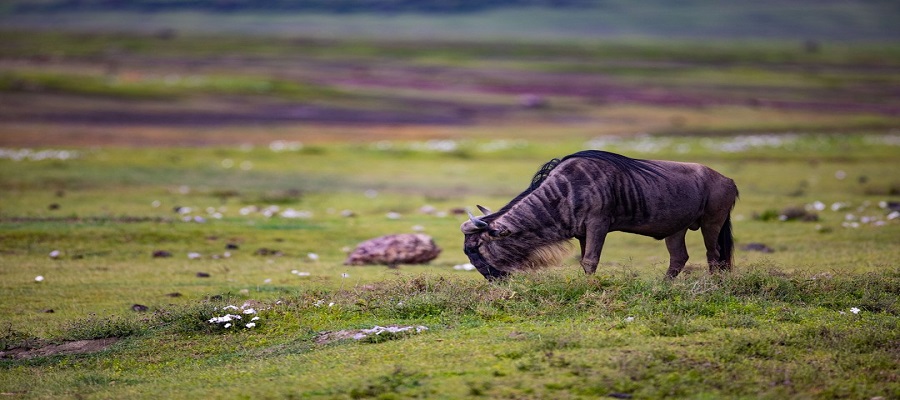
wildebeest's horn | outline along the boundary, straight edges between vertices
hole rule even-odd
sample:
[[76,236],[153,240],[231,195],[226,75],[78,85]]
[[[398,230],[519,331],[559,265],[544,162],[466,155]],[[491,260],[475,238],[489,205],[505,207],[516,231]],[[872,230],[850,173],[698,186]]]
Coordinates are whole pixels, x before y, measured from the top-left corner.
[[480,205],[477,205],[477,208],[485,215],[491,214],[491,210],[487,208]]
[[472,213],[467,211],[470,220],[476,228],[480,229],[484,229],[488,227],[488,223],[483,221],[479,218],[474,216]]

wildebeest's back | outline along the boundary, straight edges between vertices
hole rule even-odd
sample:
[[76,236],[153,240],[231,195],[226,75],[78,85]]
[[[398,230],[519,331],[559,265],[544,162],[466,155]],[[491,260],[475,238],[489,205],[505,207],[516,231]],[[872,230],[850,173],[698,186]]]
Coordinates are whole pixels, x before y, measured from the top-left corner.
[[641,234],[661,239],[689,226],[696,229],[696,224],[705,213],[705,207],[712,195],[721,198],[736,197],[737,190],[732,180],[707,167],[698,164],[667,161],[639,160],[618,156],[619,158],[570,157],[562,161],[547,178],[547,190],[558,190],[561,185],[569,191],[569,204],[560,207],[572,206],[571,216],[576,226],[584,226],[589,219],[605,219],[609,224],[610,230]]

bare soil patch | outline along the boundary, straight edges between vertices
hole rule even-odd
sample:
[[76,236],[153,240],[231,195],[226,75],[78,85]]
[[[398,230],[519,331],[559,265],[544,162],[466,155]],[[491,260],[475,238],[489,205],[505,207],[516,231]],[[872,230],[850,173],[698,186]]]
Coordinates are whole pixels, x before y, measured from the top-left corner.
[[81,340],[68,342],[60,344],[51,344],[35,348],[16,348],[0,351],[0,358],[5,359],[30,359],[38,357],[45,357],[59,355],[85,354],[102,351],[106,349],[120,340],[119,338],[104,338],[102,339]]

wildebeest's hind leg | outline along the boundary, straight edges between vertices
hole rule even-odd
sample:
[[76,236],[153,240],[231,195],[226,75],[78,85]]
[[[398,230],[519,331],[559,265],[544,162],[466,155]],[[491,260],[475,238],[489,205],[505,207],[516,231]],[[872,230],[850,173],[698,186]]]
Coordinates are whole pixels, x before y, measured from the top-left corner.
[[669,267],[666,273],[666,279],[671,280],[678,276],[684,267],[689,257],[688,254],[685,241],[685,236],[688,229],[684,229],[676,233],[665,238],[666,246],[670,255],[670,260]]
[[[724,249],[720,248],[720,241],[720,232],[724,233],[723,228],[728,228],[728,246],[731,240],[730,223],[728,213],[724,217],[718,218],[714,221],[705,221],[701,222],[701,230],[707,252],[706,253],[710,273],[715,273],[719,271],[727,271],[731,269],[730,256],[727,261],[720,256],[726,252],[730,255],[730,249]],[[725,227],[726,221],[729,222],[728,226]]]

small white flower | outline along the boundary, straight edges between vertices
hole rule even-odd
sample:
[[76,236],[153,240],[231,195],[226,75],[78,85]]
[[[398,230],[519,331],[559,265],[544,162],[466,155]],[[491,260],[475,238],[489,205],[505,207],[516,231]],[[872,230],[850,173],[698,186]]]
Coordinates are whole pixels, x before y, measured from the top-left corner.
[[60,257],[61,253],[59,250],[54,250],[49,253],[49,257],[53,258],[55,259]]
[[256,321],[260,319],[261,318],[257,316],[253,318],[252,317],[251,321]]
[[336,304],[334,302],[330,302],[328,305],[328,307],[332,307]]
[[625,322],[629,323],[634,321],[635,318],[633,316],[629,316],[625,318]]
[[396,212],[388,212],[386,215],[387,218],[390,219],[394,220],[399,219],[401,218],[401,214],[400,214]]
[[228,309],[234,310],[238,310],[238,307],[237,307],[233,305],[230,305],[223,307],[222,310],[230,310]]
[[315,253],[311,252],[307,254],[308,259],[312,261],[318,261],[319,259],[319,255]]
[[264,282],[265,284],[269,284],[273,281],[270,279],[265,279]]
[[466,264],[460,264],[453,267],[454,270],[471,271],[476,269],[476,268],[473,264],[469,263],[464,263]]
[[251,322],[244,325],[248,328],[252,328],[256,326],[256,324],[252,322]]
[[203,256],[199,253],[195,252],[191,252],[187,255],[189,259],[199,259]]
[[249,308],[242,311],[243,314],[255,314],[256,312],[256,310],[252,308]]
[[224,325],[224,328],[229,328],[233,325],[230,323],[228,323]]
[[45,278],[41,275],[39,275],[35,277],[35,281],[37,282],[41,282],[44,281]]
[[854,314],[858,314],[861,310],[860,309],[856,307],[852,307],[850,310],[850,312]]
[[342,273],[341,276],[343,278],[348,278],[351,276],[347,273]]

